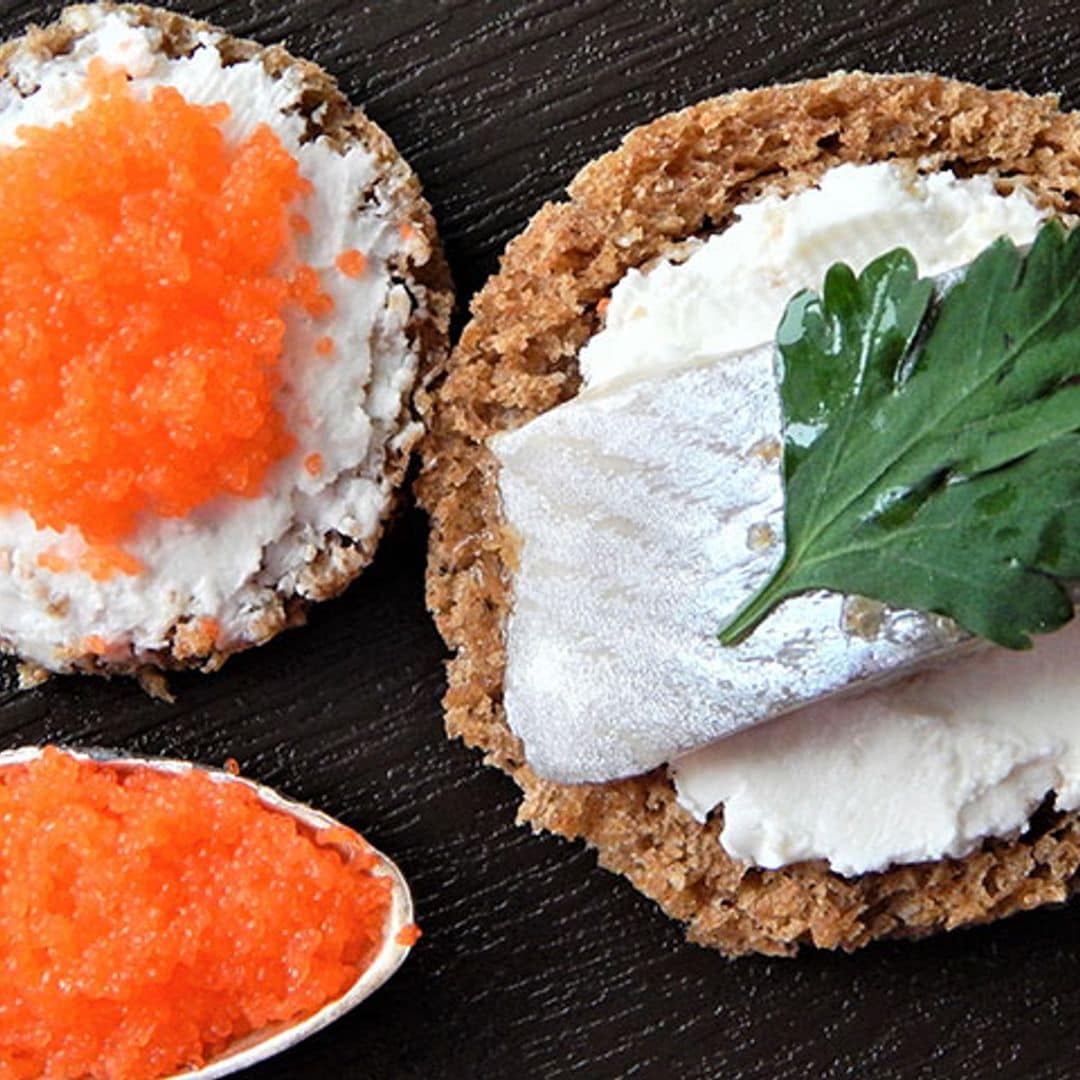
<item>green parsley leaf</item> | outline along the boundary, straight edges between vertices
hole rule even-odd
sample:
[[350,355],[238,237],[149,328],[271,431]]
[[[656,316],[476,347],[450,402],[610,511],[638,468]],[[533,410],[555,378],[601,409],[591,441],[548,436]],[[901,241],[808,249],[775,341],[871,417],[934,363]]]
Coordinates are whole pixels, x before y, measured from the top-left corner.
[[777,333],[784,421],[785,557],[773,577],[719,632],[722,644],[738,644],[784,599],[816,588],[858,594],[898,607],[945,614],[973,633],[1010,648],[1030,648],[1030,634],[1056,630],[1074,614],[1062,580],[1080,576],[1080,229],[1068,232],[1050,221],[1025,256],[1004,237],[985,249],[934,309],[932,282],[918,279],[912,255],[900,248],[874,261],[857,277],[842,263],[829,269],[821,295],[801,293],[790,302]]

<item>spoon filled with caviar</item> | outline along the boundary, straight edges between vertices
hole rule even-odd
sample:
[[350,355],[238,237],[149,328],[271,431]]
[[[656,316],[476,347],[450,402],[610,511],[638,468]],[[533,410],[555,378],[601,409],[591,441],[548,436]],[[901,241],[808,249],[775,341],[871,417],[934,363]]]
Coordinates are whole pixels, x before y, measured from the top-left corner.
[[14,1065],[14,1075],[127,1080],[221,1077],[257,1063],[297,1043],[361,1003],[396,971],[417,939],[410,890],[397,867],[355,832],[322,813],[239,776],[236,769],[213,770],[182,761],[128,757],[104,752],[28,747],[0,753],[0,951],[8,959],[0,976],[0,1065]]

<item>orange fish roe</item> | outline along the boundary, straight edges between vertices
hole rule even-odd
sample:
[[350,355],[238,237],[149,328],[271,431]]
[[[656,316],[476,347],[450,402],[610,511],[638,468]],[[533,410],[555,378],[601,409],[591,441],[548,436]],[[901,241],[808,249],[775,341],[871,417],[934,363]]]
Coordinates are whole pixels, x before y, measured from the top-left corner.
[[316,340],[314,348],[317,355],[324,357],[328,356],[334,351],[335,345],[333,338],[326,336],[322,336]]
[[50,747],[34,762],[0,769],[0,1058],[1,1080],[89,1078],[115,1080],[156,1077],[199,1064],[241,1036],[275,1022],[299,1020],[341,994],[373,959],[384,937],[391,901],[391,879],[370,873],[376,859],[348,829],[355,855],[347,862],[337,849],[316,842],[290,816],[266,808],[251,790],[238,783],[215,781],[199,770],[170,776],[148,768],[125,770],[81,761]]
[[39,554],[36,560],[37,564],[43,568],[56,573],[62,573],[66,572],[70,569],[71,565],[70,561],[53,548],[49,548]]
[[332,297],[322,289],[322,284],[317,271],[309,266],[301,266],[294,274],[290,281],[291,296],[313,317],[325,317],[334,311],[334,302]]
[[[191,105],[173,88],[157,87],[147,101],[134,97],[123,74],[92,64],[89,104],[65,123],[21,129],[22,144],[0,150],[0,454],[0,506],[23,508],[40,527],[77,526],[90,545],[114,545],[131,533],[141,513],[180,517],[219,494],[255,496],[270,466],[292,448],[292,439],[274,403],[295,263],[286,270],[297,224],[290,206],[311,188],[275,134],[263,125],[240,145],[227,144],[220,128],[229,107]],[[115,559],[92,573],[132,572]]]
[[310,454],[305,458],[304,463],[306,469],[311,476],[316,477],[322,472],[323,466],[323,459],[321,454],[316,452]]
[[348,277],[356,278],[362,275],[367,265],[367,259],[361,251],[354,249],[348,249],[339,254],[335,261],[339,270]]
[[100,544],[87,549],[78,560],[78,566],[97,581],[107,580],[117,573],[136,574],[140,571],[141,565],[138,560],[118,547],[112,545]]
[[413,923],[400,928],[396,935],[395,940],[398,945],[406,947],[413,947],[420,939],[423,933],[417,924]]

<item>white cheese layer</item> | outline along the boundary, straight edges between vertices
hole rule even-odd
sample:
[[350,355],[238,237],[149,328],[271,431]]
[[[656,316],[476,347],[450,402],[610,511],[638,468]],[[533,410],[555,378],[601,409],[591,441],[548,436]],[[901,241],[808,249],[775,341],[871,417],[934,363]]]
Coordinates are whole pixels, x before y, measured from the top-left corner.
[[967,854],[986,836],[1005,836],[1021,829],[1048,793],[1055,792],[1056,807],[1068,811],[1080,804],[1080,623],[1040,640],[1029,653],[990,648],[880,690],[855,697],[825,701],[721,741],[671,764],[681,804],[703,822],[713,807],[723,804],[722,845],[734,857],[768,869],[824,857],[839,874],[855,875],[893,865]]
[[650,369],[682,365],[690,358],[742,351],[772,340],[786,302],[799,290],[820,285],[825,270],[835,262],[846,262],[857,270],[893,247],[904,246],[916,256],[921,274],[931,277],[968,262],[1001,234],[1023,242],[1030,240],[1040,216],[1025,192],[999,196],[990,177],[959,180],[947,171],[923,175],[881,162],[867,166],[841,165],[824,174],[818,186],[787,198],[771,195],[736,209],[734,224],[701,244],[685,262],[662,261],[644,271],[631,269],[612,292],[603,330],[583,346],[578,360],[587,388]]
[[[781,720],[750,728],[682,757],[671,766],[680,802],[702,820],[723,803],[725,850],[746,862],[771,868],[806,859],[825,859],[840,873],[857,874],[900,863],[964,854],[984,837],[1006,835],[1021,829],[1048,791],[1056,791],[1059,807],[1080,806],[1080,677],[1070,676],[1080,631],[1069,628],[1019,655],[994,648],[880,691],[817,703]],[[989,178],[958,179],[945,172],[920,178],[895,165],[836,167],[814,189],[788,198],[769,197],[741,209],[733,226],[700,245],[683,263],[662,262],[644,271],[631,271],[613,292],[604,328],[583,348],[580,359],[587,386],[578,401],[605,409],[612,388],[667,369],[705,364],[771,339],[787,299],[800,288],[819,287],[827,266],[842,259],[859,269],[874,256],[901,244],[913,252],[923,274],[938,274],[969,261],[1000,234],[1025,244],[1033,238],[1042,215],[1023,191],[1002,197]],[[515,684],[537,654],[537,640],[514,639],[514,612],[508,637],[507,686]],[[726,400],[716,410],[715,446],[738,446],[739,410]],[[545,572],[559,585],[541,550],[534,549],[536,573],[530,584],[530,606],[536,606]],[[526,568],[535,534],[522,531],[522,568]],[[650,619],[650,611],[628,612],[617,606],[618,620]],[[653,670],[641,656],[641,683],[647,686]],[[571,696],[550,684],[543,690],[552,700]],[[672,443],[678,444],[679,415],[671,414]],[[611,585],[616,605],[630,593]],[[579,662],[576,678],[588,681],[591,672]],[[545,463],[533,459],[528,468],[543,471]],[[553,468],[562,451],[551,448]],[[603,640],[589,645],[603,655]]]
[[[41,530],[22,512],[0,512],[0,635],[22,656],[51,669],[64,670],[68,652],[92,634],[123,653],[141,654],[168,646],[167,632],[180,620],[210,618],[219,624],[218,646],[227,649],[263,638],[283,595],[306,595],[308,569],[332,529],[364,545],[375,537],[392,493],[382,471],[389,446],[412,444],[419,429],[401,420],[403,403],[414,382],[419,359],[405,335],[413,301],[404,286],[392,280],[387,261],[406,246],[404,209],[372,153],[357,145],[341,153],[324,138],[303,142],[307,122],[298,108],[303,85],[294,71],[272,78],[257,59],[223,66],[215,33],[205,33],[190,56],[170,60],[158,52],[159,30],[132,25],[127,14],[90,7],[77,16],[87,31],[67,54],[44,62],[26,48],[11,58],[9,79],[0,83],[0,144],[17,145],[21,125],[54,125],[87,104],[86,68],[95,56],[128,71],[135,94],[148,95],[155,86],[173,86],[193,104],[228,103],[231,112],[223,127],[227,138],[238,143],[264,123],[271,127],[315,189],[295,207],[310,220],[311,232],[296,237],[296,257],[317,269],[336,304],[332,316],[315,320],[294,306],[289,309],[277,404],[298,445],[272,469],[258,498],[221,497],[180,519],[146,519],[123,547],[143,563],[143,573],[96,582],[80,571],[55,573],[38,566],[38,555],[51,548],[77,557],[84,545],[77,531]],[[335,257],[350,247],[362,250],[368,262],[364,274],[353,280],[335,268]],[[324,334],[335,340],[332,358],[317,357],[313,344]],[[302,463],[315,452],[322,457],[322,472],[314,478]]]

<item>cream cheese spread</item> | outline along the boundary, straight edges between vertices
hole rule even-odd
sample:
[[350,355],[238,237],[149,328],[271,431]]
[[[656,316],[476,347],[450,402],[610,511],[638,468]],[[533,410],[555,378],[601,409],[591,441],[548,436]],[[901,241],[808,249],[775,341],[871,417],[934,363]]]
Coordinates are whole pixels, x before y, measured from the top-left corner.
[[731,226],[702,243],[683,263],[664,260],[645,270],[631,269],[612,291],[603,329],[584,345],[578,358],[586,387],[597,387],[625,375],[634,377],[647,370],[682,365],[691,357],[739,352],[772,340],[786,302],[801,289],[819,286],[827,267],[843,261],[858,270],[884,252],[903,245],[915,255],[922,276],[935,276],[971,261],[990,241],[1004,234],[1022,243],[1031,240],[1041,215],[1023,190],[1000,196],[989,176],[958,179],[947,171],[924,175],[886,162],[867,165],[841,165],[825,173],[817,186],[788,197],[769,195],[738,208]]
[[[228,103],[231,112],[222,127],[228,139],[239,142],[264,123],[271,127],[314,188],[299,206],[312,228],[296,238],[297,258],[320,271],[324,288],[336,301],[333,316],[316,320],[297,308],[289,309],[277,404],[298,444],[293,452],[275,466],[258,498],[221,497],[181,519],[146,519],[124,547],[144,565],[143,573],[97,581],[78,571],[54,573],[36,562],[46,549],[81,551],[80,535],[37,528],[27,515],[13,510],[0,514],[0,637],[15,645],[20,655],[53,670],[65,668],[65,651],[92,634],[138,654],[166,647],[168,631],[181,619],[207,617],[219,624],[218,645],[227,648],[261,639],[263,613],[280,604],[276,595],[307,594],[309,568],[332,529],[363,545],[375,538],[392,494],[382,468],[391,447],[412,445],[420,430],[401,416],[419,361],[405,331],[415,299],[391,274],[387,261],[407,245],[406,212],[374,154],[359,144],[340,151],[325,138],[308,139],[300,102],[303,86],[294,70],[273,78],[258,59],[226,64],[215,46],[219,34],[207,31],[190,55],[172,59],[159,52],[160,30],[136,25],[124,12],[90,6],[77,13],[86,30],[68,53],[45,61],[26,48],[10,57],[8,81],[0,82],[0,145],[18,144],[20,126],[60,123],[87,102],[87,66],[96,56],[128,72],[134,92],[145,96],[156,86],[173,86],[193,104]],[[351,279],[335,268],[335,257],[349,247],[363,251],[367,261],[364,275]],[[314,342],[325,334],[335,339],[335,362],[315,361]],[[302,464],[312,454],[321,455],[322,471],[313,477]]]
[[[1080,685],[1067,674],[1080,633],[1068,628],[1023,655],[992,649],[955,660],[939,670],[858,697],[834,698],[725,738],[680,758],[671,766],[681,803],[700,818],[724,804],[723,844],[732,856],[770,868],[805,859],[826,859],[840,873],[857,874],[886,865],[963,854],[985,836],[1015,833],[1050,790],[1062,807],[1080,802],[1080,707],[1072,709]],[[923,177],[894,164],[834,168],[814,189],[786,198],[769,196],[740,210],[731,228],[699,245],[686,260],[630,272],[612,294],[605,328],[583,348],[580,359],[586,387],[575,403],[598,419],[639,382],[676,380],[770,339],[787,299],[801,288],[819,286],[826,267],[841,259],[859,269],[874,256],[901,244],[913,252],[923,274],[938,274],[969,261],[999,234],[1030,243],[1042,216],[1023,190],[1003,196],[989,177],[959,179],[946,172]],[[598,636],[587,639],[588,654],[567,659],[543,634],[514,637],[522,582],[528,608],[543,610],[545,597],[561,590],[562,606],[548,607],[549,621],[559,624],[588,602],[570,581],[537,514],[528,513],[524,529],[511,499],[505,503],[510,524],[522,535],[522,564],[515,576],[515,607],[508,631],[507,708],[510,725],[518,730],[510,687],[541,682],[548,699],[573,694],[568,680],[585,683],[614,659],[618,647]],[[503,492],[548,468],[559,472],[584,442],[540,437],[526,448],[529,429],[545,417],[494,441]],[[738,445],[753,404],[741,410],[731,394],[715,409],[717,453]],[[646,622],[655,612],[627,610],[626,599],[636,592],[594,570],[595,588],[606,588],[613,622]],[[594,464],[615,484],[633,461],[614,449]],[[616,755],[621,738],[617,719],[597,724],[602,752]],[[747,546],[768,549],[778,540],[773,519],[756,536],[748,529]],[[643,652],[634,686],[647,690],[658,669]],[[678,455],[682,419],[676,409],[669,416],[671,454]],[[581,749],[563,733],[562,764],[571,764]],[[690,712],[694,687],[662,686],[664,695],[688,691],[679,704]],[[708,512],[706,496],[686,516]],[[576,510],[587,520],[595,508],[581,504]],[[646,499],[659,474],[644,479]],[[666,575],[668,564],[655,563],[654,574]],[[559,513],[547,491],[546,511]],[[812,641],[802,655],[813,663]]]
[[723,804],[722,845],[733,857],[770,869],[822,857],[840,874],[855,875],[897,864],[968,854],[985,837],[1015,834],[1051,791],[1061,811],[1080,807],[1080,625],[1075,621],[1023,653],[992,647],[887,687],[858,696],[825,701],[725,739],[671,764],[680,803],[702,821],[714,807]]

